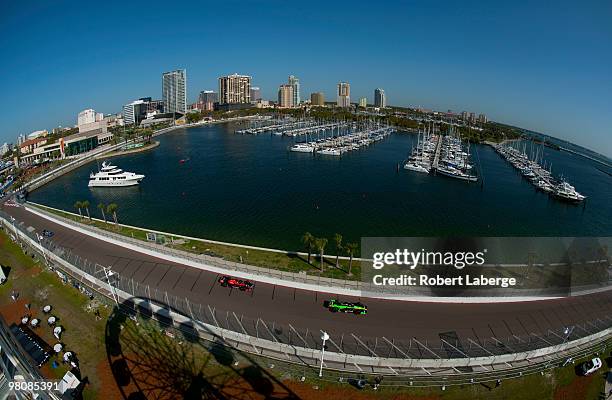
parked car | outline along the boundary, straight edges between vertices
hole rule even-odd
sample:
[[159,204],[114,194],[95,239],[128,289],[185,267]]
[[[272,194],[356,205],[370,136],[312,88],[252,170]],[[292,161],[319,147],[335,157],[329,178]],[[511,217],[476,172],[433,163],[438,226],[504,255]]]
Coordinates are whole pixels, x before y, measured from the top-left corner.
[[600,358],[596,357],[591,360],[585,362],[579,365],[579,370],[584,377],[593,373],[602,367],[602,361]]

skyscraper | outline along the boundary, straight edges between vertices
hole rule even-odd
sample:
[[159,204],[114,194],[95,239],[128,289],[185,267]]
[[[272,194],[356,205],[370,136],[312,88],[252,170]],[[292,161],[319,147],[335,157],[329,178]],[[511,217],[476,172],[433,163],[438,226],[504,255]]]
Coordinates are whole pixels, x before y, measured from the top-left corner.
[[350,84],[346,82],[340,82],[337,86],[337,106],[340,107],[349,107],[350,105]]
[[235,73],[235,74],[227,76],[219,77],[219,104],[232,104],[251,103],[251,95],[250,91],[251,87],[251,77]]
[[367,98],[365,97],[361,97],[363,98],[360,98],[359,102],[359,106],[363,108],[366,108],[367,106]]
[[315,93],[311,93],[311,105],[316,106],[324,106],[325,102],[324,98],[324,94],[321,92],[313,92]]
[[187,96],[186,81],[186,69],[162,73],[162,98],[164,106],[164,112],[169,113],[175,113],[186,114],[187,106],[186,100]]
[[250,92],[251,102],[256,102],[259,100],[261,100],[261,95],[260,88],[258,87],[251,87]]
[[299,105],[301,101],[300,96],[300,85],[299,80],[296,76],[290,75],[288,79],[288,84],[292,86],[293,88],[293,102],[294,106],[298,106]]
[[218,97],[217,93],[212,90],[205,90],[200,92],[199,96],[198,101],[202,103],[214,103],[218,101]]
[[374,103],[375,107],[384,108],[386,107],[386,99],[384,90],[380,88],[376,88],[374,92]]
[[125,125],[139,125],[142,120],[146,118],[147,110],[149,103],[143,99],[139,99],[123,106],[123,119]]
[[294,101],[295,95],[294,90],[294,86],[289,84],[284,84],[279,87],[278,96],[278,102],[280,107],[284,108],[295,107]]

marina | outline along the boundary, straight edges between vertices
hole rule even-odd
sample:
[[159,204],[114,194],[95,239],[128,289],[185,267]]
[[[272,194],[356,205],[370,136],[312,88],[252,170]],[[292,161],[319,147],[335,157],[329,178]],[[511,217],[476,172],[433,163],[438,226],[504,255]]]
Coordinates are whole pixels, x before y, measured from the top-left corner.
[[[330,128],[316,131],[317,137],[309,142],[308,139],[304,142],[297,143],[289,148],[290,151],[295,152],[317,153],[323,155],[340,156],[344,153],[366,147],[379,141],[390,135],[394,131],[391,127],[377,123],[370,122],[360,125],[355,123],[351,124],[335,124]],[[323,138],[320,137],[320,133],[323,133]],[[327,133],[329,131],[329,138]]]
[[552,163],[547,164],[543,157],[543,146],[539,146],[531,149],[530,155],[527,154],[527,144],[515,141],[505,144],[498,144],[493,146],[498,154],[512,165],[526,179],[539,190],[561,200],[579,203],[587,198],[581,194],[562,176],[557,180],[552,174]]
[[[93,190],[87,187],[90,172],[96,168],[94,164],[88,164],[62,176],[28,194],[31,201],[74,212],[75,200],[118,205],[117,215],[120,223],[191,236],[272,248],[303,249],[300,239],[306,230],[316,236],[332,238],[335,232],[342,234],[346,241],[355,241],[364,236],[534,236],[608,236],[612,229],[612,179],[595,167],[600,165],[569,153],[545,148],[543,158],[574,182],[580,182],[580,192],[588,197],[587,207],[581,207],[555,200],[545,192],[536,190],[488,145],[470,144],[471,151],[479,154],[482,185],[469,185],[458,179],[435,179],[427,174],[397,171],[397,161],[406,157],[406,149],[417,148],[417,135],[397,132],[362,151],[345,152],[341,157],[288,152],[288,148],[295,144],[291,137],[267,135],[234,135],[238,122],[180,129],[158,137],[160,145],[151,151],[113,157],[111,162],[125,170],[147,175],[138,186]],[[102,218],[96,209],[91,216]]]
[[478,181],[478,177],[472,173],[474,167],[470,160],[470,146],[463,143],[459,135],[455,133],[452,126],[449,125],[449,132],[445,135],[438,133],[434,133],[435,127],[429,124],[422,133],[417,134],[417,143],[416,148],[413,148],[409,157],[403,164],[403,168],[410,171],[429,174],[431,172],[452,178],[470,182]]
[[336,121],[332,122],[324,121],[318,121],[314,119],[296,119],[288,117],[289,118],[275,119],[269,118],[263,121],[259,120],[249,121],[250,127],[236,130],[235,134],[244,134],[255,135],[264,133],[268,133],[279,136],[288,136],[292,137],[317,134],[336,129],[340,130],[349,127],[349,123],[345,121]]

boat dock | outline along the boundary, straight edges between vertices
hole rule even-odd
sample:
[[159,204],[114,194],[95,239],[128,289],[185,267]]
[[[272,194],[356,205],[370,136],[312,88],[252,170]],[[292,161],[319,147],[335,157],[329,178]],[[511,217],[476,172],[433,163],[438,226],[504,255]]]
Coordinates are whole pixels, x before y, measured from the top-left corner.
[[307,141],[298,143],[289,148],[290,151],[295,152],[317,153],[323,155],[341,156],[344,153],[366,147],[374,143],[383,139],[392,133],[393,129],[388,126],[383,126],[379,124],[369,124],[356,131],[350,131],[353,126],[347,126],[348,132],[334,136],[332,131],[331,137],[327,137],[309,142]]
[[552,176],[551,164],[549,164],[547,169],[543,157],[543,149],[531,149],[531,157],[527,153],[526,144],[521,148],[520,143],[514,142],[510,144],[491,144],[498,154],[520,172],[523,177],[525,178],[538,189],[556,198],[575,203],[582,202],[586,197],[575,190],[563,177],[558,181]]

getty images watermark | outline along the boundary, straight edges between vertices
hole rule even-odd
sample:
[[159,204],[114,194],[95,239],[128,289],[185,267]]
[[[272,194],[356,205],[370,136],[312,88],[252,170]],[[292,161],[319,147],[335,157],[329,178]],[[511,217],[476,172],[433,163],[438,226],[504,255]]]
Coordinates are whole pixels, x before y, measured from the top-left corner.
[[[452,267],[459,271],[466,267],[483,266],[486,261],[487,248],[477,252],[469,251],[427,251],[423,249],[415,252],[405,248],[393,251],[373,253],[372,266],[375,270],[380,271],[386,266],[394,266],[412,271],[420,267]],[[372,283],[376,286],[439,286],[460,287],[483,286],[508,288],[517,284],[517,279],[513,277],[488,277],[483,274],[472,275],[468,273],[458,275],[445,273],[446,274],[437,274],[423,273],[418,275],[403,273],[392,277],[379,274],[372,275]]]
[[361,258],[362,290],[364,295],[396,297],[414,296],[437,297],[517,297],[532,296],[551,297],[567,296],[577,291],[596,289],[611,285],[612,281],[608,279],[612,270],[608,249],[612,248],[612,239],[607,237],[485,237],[452,238],[444,237],[363,237],[361,244]]

